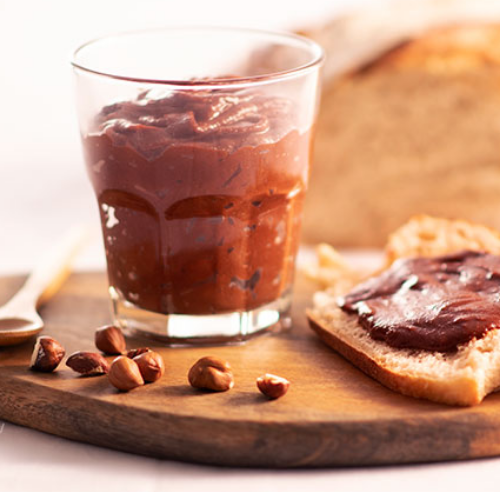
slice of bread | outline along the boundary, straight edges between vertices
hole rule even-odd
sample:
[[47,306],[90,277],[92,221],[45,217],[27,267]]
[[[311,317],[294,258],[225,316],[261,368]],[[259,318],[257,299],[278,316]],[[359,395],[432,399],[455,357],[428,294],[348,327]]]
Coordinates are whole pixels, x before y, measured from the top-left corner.
[[[349,290],[335,287],[314,295],[313,308],[307,312],[310,325],[322,340],[363,371],[389,388],[405,395],[451,405],[469,406],[480,403],[485,396],[500,387],[500,330],[491,330],[482,337],[459,347],[457,351],[450,353],[430,352],[413,349],[391,347],[383,342],[372,339],[367,331],[358,325],[357,316],[345,313],[337,305],[336,298]],[[405,257],[442,255],[464,249],[473,249],[500,254],[500,234],[485,227],[461,221],[451,221],[421,216],[413,219],[390,237],[386,252],[386,259],[389,264],[395,259]]]

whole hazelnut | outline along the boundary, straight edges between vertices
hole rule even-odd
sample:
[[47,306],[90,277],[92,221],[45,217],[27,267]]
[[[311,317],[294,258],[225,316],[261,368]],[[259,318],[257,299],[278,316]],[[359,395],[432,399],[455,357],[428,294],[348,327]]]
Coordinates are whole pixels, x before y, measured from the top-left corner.
[[270,374],[266,374],[256,379],[257,386],[261,393],[271,399],[277,399],[285,395],[290,385],[290,382],[284,378],[274,375]]
[[137,363],[131,359],[125,356],[118,356],[112,363],[108,375],[108,379],[113,386],[122,391],[129,391],[137,387],[144,385],[144,380],[141,374]]
[[109,372],[109,365],[106,359],[101,354],[93,352],[76,352],[69,357],[66,362],[67,366],[76,372],[84,376],[93,376],[105,374]]
[[36,341],[30,363],[30,368],[35,371],[46,372],[52,372],[58,367],[65,354],[65,350],[59,342],[48,336],[39,336]]
[[126,343],[125,338],[120,328],[112,325],[107,325],[97,329],[95,332],[95,344],[98,349],[107,354],[113,355],[114,354],[120,354],[126,350]]
[[165,371],[165,367],[164,362],[162,357],[158,352],[148,351],[137,356],[132,359],[138,365],[139,369],[144,381],[149,382],[154,382],[161,378]]
[[205,389],[213,391],[226,391],[230,389],[234,386],[234,379],[229,362],[210,356],[199,359],[193,366],[192,366],[188,374],[188,380],[192,387]]

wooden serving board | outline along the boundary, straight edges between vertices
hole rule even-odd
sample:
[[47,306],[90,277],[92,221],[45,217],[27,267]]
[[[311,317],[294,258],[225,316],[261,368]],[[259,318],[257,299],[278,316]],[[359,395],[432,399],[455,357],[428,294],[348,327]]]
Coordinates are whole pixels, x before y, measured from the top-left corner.
[[[235,466],[297,467],[399,463],[465,459],[500,454],[500,394],[490,395],[481,405],[471,408],[455,408],[412,399],[392,392],[366,376],[320,342],[307,326],[304,312],[312,291],[298,282],[294,309],[294,326],[290,332],[257,337],[244,345],[222,347],[156,348],[164,357],[167,369],[162,380],[127,393],[118,393],[104,377],[80,378],[63,365],[54,374],[38,374],[27,370],[33,344],[0,349],[0,419],[79,441],[139,454],[188,461]],[[93,329],[110,321],[104,274],[74,274],[58,295],[41,311],[46,323],[44,333],[58,339],[70,354],[77,350],[93,350]],[[197,359],[207,354],[219,356],[229,361],[234,370],[236,386],[226,393],[205,393],[194,390],[187,384],[187,371]],[[292,384],[287,396],[275,401],[268,401],[256,390],[255,379],[266,371],[288,378]],[[20,287],[23,277],[0,279],[0,302],[4,301]],[[128,347],[138,347],[141,343],[130,339]]]

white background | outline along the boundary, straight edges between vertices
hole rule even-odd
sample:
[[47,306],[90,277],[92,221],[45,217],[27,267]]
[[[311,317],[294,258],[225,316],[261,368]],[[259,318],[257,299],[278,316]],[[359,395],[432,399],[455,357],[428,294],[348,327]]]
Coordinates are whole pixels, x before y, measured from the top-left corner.
[[[70,60],[73,49],[89,39],[115,31],[174,25],[235,25],[262,28],[293,28],[306,26],[366,3],[361,0],[253,0],[249,1],[195,0],[79,0],[55,1],[0,0],[0,232],[0,275],[28,271],[41,253],[68,227],[75,223],[89,223],[98,237],[99,227],[92,192],[84,172],[73,100]],[[343,490],[447,490],[498,489],[500,459],[480,460],[468,462],[394,467],[284,471],[246,470],[201,466],[149,459],[75,443],[0,421],[0,490],[245,490],[320,491]],[[103,268],[104,260],[99,237],[80,260],[79,267]]]

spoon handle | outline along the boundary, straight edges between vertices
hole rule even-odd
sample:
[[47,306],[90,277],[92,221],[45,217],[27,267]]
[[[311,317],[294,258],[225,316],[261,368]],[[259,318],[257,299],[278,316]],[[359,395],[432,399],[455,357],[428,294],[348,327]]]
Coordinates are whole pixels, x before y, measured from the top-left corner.
[[22,287],[16,295],[11,299],[10,304],[14,302],[19,306],[34,306],[37,308],[43,303],[50,299],[59,289],[71,272],[71,266],[76,255],[88,239],[89,233],[88,229],[83,226],[78,226],[71,229],[57,242],[56,246],[43,256]]

